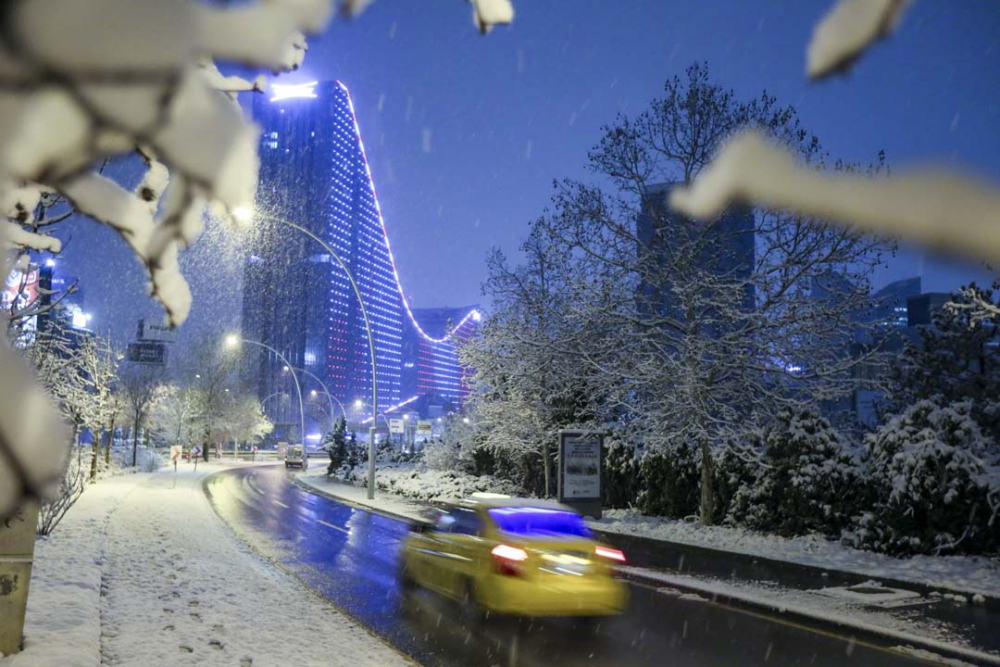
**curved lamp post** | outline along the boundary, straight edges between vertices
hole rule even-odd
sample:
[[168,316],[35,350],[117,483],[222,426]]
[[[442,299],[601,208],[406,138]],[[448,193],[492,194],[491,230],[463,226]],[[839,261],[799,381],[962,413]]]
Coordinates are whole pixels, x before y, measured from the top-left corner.
[[303,448],[303,461],[307,460],[307,454],[305,446],[304,407],[300,384],[294,371],[291,365],[288,361],[282,354],[272,347],[263,343],[242,338],[234,334],[229,334],[225,340],[226,347],[235,347],[242,343],[244,343],[258,346],[273,353],[284,362],[284,364],[288,367],[296,388],[299,400],[300,424],[300,436]]
[[357,299],[364,321],[367,333],[372,371],[372,397],[373,425],[369,432],[368,470],[367,499],[374,499],[375,475],[375,442],[377,399],[377,375],[376,354],[371,325],[364,302],[359,289],[351,271],[336,251],[317,235],[305,228],[287,220],[253,210],[247,207],[237,207],[232,213],[234,218],[243,222],[250,222],[255,215],[263,219],[287,226],[309,237],[321,245],[340,266],[348,278]]
[[294,368],[293,370],[303,373],[319,384],[330,403],[331,415],[331,420],[335,415],[335,411],[333,407],[333,402],[337,403],[341,410],[346,421],[347,418],[347,414],[342,403],[330,393],[324,382],[318,377],[304,368]]

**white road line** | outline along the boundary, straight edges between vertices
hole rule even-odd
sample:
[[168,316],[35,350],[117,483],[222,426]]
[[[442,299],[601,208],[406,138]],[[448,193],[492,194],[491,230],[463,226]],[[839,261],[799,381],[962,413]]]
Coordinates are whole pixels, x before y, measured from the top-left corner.
[[277,500],[273,500],[274,503],[285,508],[289,508],[289,506]]
[[346,534],[350,534],[350,531],[338,526],[329,523],[322,520],[317,519],[317,522],[326,526],[342,532]]

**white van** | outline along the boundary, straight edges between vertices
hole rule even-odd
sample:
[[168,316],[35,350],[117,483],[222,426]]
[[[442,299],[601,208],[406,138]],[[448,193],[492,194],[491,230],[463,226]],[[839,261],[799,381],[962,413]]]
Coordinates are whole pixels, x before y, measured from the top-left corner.
[[299,467],[303,469],[307,468],[307,458],[305,454],[304,447],[301,445],[289,445],[286,450],[284,460],[286,469],[295,466]]

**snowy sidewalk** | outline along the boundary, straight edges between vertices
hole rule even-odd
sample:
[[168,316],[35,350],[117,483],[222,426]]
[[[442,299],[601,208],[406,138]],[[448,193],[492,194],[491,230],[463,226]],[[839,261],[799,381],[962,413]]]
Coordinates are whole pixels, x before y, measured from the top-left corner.
[[404,665],[412,663],[237,540],[213,512],[202,490],[203,478],[222,467],[211,464],[199,466],[198,474],[186,469],[113,478],[88,489],[52,537],[38,544],[26,626],[26,649],[20,654],[0,660],[0,667],[41,667],[71,665],[138,665],[145,667],[168,665],[348,665],[352,667]]

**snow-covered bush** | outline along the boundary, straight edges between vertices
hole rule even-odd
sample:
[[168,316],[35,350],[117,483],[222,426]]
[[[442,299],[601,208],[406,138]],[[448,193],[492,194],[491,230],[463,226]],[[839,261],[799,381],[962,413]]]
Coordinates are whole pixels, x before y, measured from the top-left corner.
[[757,530],[774,531],[786,536],[815,532],[838,535],[854,514],[854,503],[863,489],[858,458],[847,440],[824,418],[809,410],[793,411],[789,410],[781,413],[764,433],[761,463],[750,482],[741,486],[732,499],[728,515],[729,520]]
[[424,446],[424,461],[429,469],[436,470],[458,470],[468,473],[473,473],[472,452],[474,448],[474,429],[469,418],[453,416],[448,419],[443,435],[428,442]]
[[608,508],[628,508],[634,504],[642,484],[639,459],[636,446],[626,440],[619,434],[615,433],[606,439],[605,446],[602,487],[604,506]]
[[637,507],[643,514],[661,516],[672,518],[683,518],[698,512],[699,502],[700,459],[694,444],[681,441],[675,444],[661,446],[648,450],[640,460],[639,467],[645,486],[639,493],[637,499]]
[[943,404],[923,399],[888,421],[865,441],[868,471],[876,498],[873,511],[860,517],[849,541],[868,548],[895,554],[957,552],[978,553],[1000,549],[1000,471],[995,460],[991,460],[983,433],[972,416],[970,401]]

